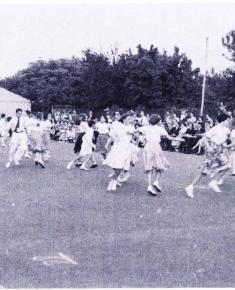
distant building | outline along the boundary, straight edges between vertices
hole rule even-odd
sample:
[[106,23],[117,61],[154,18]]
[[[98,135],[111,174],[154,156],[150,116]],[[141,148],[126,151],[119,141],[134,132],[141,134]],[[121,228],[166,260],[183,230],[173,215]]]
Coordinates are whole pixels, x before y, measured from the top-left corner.
[[21,96],[11,92],[5,89],[0,87],[0,114],[3,113],[7,115],[8,116],[13,116],[15,115],[15,111],[17,108],[21,108],[23,111],[28,110],[32,111],[31,110],[31,101]]

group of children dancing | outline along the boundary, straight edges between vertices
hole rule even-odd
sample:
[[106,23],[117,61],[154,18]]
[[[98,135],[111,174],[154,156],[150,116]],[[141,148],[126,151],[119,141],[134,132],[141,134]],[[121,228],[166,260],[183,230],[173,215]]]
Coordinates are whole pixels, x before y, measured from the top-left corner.
[[[141,146],[143,153],[144,168],[147,178],[147,192],[152,195],[156,196],[162,189],[160,183],[161,176],[168,168],[169,164],[161,147],[161,142],[164,138],[171,141],[184,142],[183,138],[170,136],[163,126],[161,117],[157,114],[151,115],[148,123],[140,127],[135,127],[135,119],[131,111],[123,114],[118,111],[114,112],[112,122],[107,122],[106,117],[101,115],[100,121],[96,123],[93,119],[87,120],[85,116],[79,120],[79,133],[74,148],[75,156],[67,165],[68,171],[74,165],[86,171],[97,166],[95,151],[99,153],[103,156],[103,164],[109,166],[112,170],[107,188],[108,191],[116,191],[118,187],[122,186],[129,178],[131,169],[139,159],[139,151]],[[208,185],[216,192],[221,192],[220,188],[228,171],[232,168],[232,175],[235,175],[235,120],[226,114],[220,114],[218,117],[218,123],[206,132],[200,141],[200,146],[204,147],[205,152],[203,161],[198,173],[191,183],[185,189],[187,197],[193,198],[195,187],[203,177],[210,176],[211,180]],[[29,111],[26,117],[22,117],[22,110],[17,108],[16,115],[10,122],[11,139],[9,145],[9,158],[6,166],[8,169],[13,161],[18,166],[20,160],[23,156],[30,157],[34,157],[35,165],[45,168],[45,162],[50,156],[49,150],[50,136],[52,125],[50,114],[44,121],[42,114],[33,115]],[[92,165],[88,166],[91,161]]]
[[[130,175],[130,169],[138,160],[138,155],[139,147],[143,147],[143,155],[144,167],[147,178],[147,192],[155,196],[162,191],[160,184],[161,175],[168,169],[169,165],[160,144],[163,137],[173,141],[185,142],[178,137],[173,137],[169,135],[162,124],[161,116],[157,114],[150,115],[149,124],[138,128],[134,127],[134,119],[130,113],[121,114],[117,110],[113,116],[113,121],[110,125],[105,121],[105,117],[102,115],[100,122],[96,123],[91,120],[87,122],[81,121],[82,132],[78,137],[75,147],[76,157],[68,163],[67,169],[71,169],[73,165],[80,166],[80,170],[89,170],[87,162],[92,161],[92,168],[97,166],[94,153],[98,152],[102,154],[104,158],[103,164],[109,166],[112,170],[107,188],[108,191],[115,191],[126,182]],[[194,189],[203,176],[209,175],[212,179],[209,185],[214,191],[219,192],[225,176],[231,167],[231,159],[233,163],[233,168],[235,168],[235,120],[230,118],[225,114],[218,115],[218,124],[206,132],[200,142],[200,146],[205,147],[205,153],[204,160],[198,174],[194,179],[190,185],[185,188],[186,195],[192,199]]]

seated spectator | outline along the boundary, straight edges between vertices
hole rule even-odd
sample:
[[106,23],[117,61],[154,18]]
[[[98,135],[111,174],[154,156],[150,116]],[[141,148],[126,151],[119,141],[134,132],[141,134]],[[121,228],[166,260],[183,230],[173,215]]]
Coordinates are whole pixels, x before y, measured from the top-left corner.
[[75,126],[73,125],[72,125],[68,127],[67,132],[67,139],[69,143],[74,143],[76,139],[76,135],[77,131]]
[[210,126],[210,128],[214,126],[214,121],[213,120],[209,115],[208,113],[205,118],[205,122]]
[[219,105],[218,113],[219,115],[223,114],[228,115],[228,112],[226,107],[223,102],[220,102]]
[[[179,121],[178,123],[175,119],[175,121],[171,127],[171,129],[166,129],[168,132],[170,136],[174,137],[178,136],[180,128]],[[164,150],[168,150],[173,151],[175,150],[174,145],[172,148],[172,142],[174,142],[169,140],[169,139],[163,139],[161,143],[162,149]]]
[[194,124],[191,122],[187,121],[186,125],[187,129],[185,133],[182,137],[185,141],[183,144],[182,149],[181,147],[183,153],[192,153],[192,149],[196,144],[196,138],[195,134],[196,132],[194,128]]
[[185,120],[187,118],[188,114],[187,110],[186,109],[182,109],[180,113],[180,116],[179,121],[181,122]]
[[196,122],[196,118],[192,112],[190,113],[189,114],[187,120],[188,123],[190,123],[194,124]]
[[[179,134],[178,132],[177,138],[182,138],[186,133],[187,129],[188,129],[186,124],[185,122],[181,122],[180,125]],[[171,144],[174,149],[174,151],[179,152],[181,148],[179,147],[183,144],[182,143],[181,141],[172,141],[172,143]]]

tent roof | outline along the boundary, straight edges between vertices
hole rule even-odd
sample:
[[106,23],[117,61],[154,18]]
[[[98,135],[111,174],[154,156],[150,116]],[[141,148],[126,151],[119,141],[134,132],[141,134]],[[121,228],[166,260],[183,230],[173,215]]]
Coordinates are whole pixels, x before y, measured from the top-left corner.
[[30,103],[30,100],[27,99],[21,96],[11,92],[5,89],[0,87],[0,102],[6,102],[23,103]]

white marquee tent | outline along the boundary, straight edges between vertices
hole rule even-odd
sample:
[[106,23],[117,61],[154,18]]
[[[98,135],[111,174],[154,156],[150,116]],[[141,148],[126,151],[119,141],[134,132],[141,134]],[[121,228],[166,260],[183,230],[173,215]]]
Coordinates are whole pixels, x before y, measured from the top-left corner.
[[5,114],[8,116],[14,116],[17,108],[21,108],[23,111],[26,110],[31,110],[31,102],[27,99],[21,96],[11,92],[5,89],[0,87],[0,114],[4,113]]

